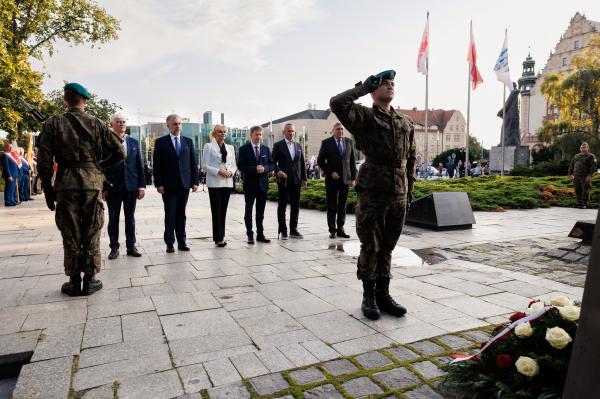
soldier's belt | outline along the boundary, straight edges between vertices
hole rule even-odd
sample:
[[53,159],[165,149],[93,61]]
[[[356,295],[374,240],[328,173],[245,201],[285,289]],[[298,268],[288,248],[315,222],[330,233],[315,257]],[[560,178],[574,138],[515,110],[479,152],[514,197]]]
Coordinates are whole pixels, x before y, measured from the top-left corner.
[[97,169],[97,165],[93,162],[89,161],[61,161],[57,162],[60,168],[70,169],[73,168],[94,169]]

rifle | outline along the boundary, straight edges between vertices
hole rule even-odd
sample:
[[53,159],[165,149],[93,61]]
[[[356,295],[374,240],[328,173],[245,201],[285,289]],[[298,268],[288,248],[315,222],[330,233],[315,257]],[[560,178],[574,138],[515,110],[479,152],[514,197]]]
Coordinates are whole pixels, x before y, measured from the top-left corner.
[[[43,124],[47,118],[41,111],[36,108],[33,107],[29,104],[22,98],[18,96],[18,100],[20,103],[27,111],[29,113],[38,121]],[[39,146],[40,136],[36,136],[35,142],[34,143],[34,147],[39,148]]]

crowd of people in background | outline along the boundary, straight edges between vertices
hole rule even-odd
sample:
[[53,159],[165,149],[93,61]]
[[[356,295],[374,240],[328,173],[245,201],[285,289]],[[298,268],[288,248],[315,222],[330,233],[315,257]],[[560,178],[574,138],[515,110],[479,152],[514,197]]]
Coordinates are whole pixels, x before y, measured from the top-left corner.
[[36,153],[29,154],[21,147],[19,147],[14,144],[6,143],[0,155],[0,163],[2,166],[2,177],[5,183],[4,194],[4,202],[5,206],[15,206],[22,202],[33,201],[32,195],[40,193],[40,187],[37,175],[37,168]]

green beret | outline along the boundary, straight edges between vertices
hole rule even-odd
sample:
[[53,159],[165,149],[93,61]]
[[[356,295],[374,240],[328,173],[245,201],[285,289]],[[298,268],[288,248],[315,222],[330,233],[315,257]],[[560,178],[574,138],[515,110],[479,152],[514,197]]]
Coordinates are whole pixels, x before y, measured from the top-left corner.
[[381,80],[394,80],[396,73],[394,70],[386,70],[375,75],[375,77],[379,78],[379,77],[383,79]]
[[78,83],[68,83],[64,86],[64,90],[70,90],[80,95],[86,99],[90,99],[91,96],[87,89],[80,84]]

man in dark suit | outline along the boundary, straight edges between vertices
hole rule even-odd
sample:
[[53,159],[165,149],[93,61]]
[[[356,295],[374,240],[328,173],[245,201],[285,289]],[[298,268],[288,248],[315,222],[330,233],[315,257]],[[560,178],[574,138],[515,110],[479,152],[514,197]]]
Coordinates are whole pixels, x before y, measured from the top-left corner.
[[135,216],[136,200],[144,198],[146,186],[140,149],[138,141],[125,134],[126,130],[126,119],[124,115],[118,113],[111,116],[110,127],[123,141],[126,154],[125,161],[116,166],[111,167],[106,170],[105,175],[108,183],[103,191],[102,196],[107,203],[109,215],[108,230],[111,251],[107,259],[116,259],[119,255],[119,221],[121,208],[123,204],[125,219],[125,228],[127,256],[142,257],[140,253],[135,246],[136,241],[135,230]]
[[167,117],[166,121],[170,134],[162,136],[155,141],[153,156],[154,183],[157,190],[162,195],[165,214],[165,225],[164,240],[167,246],[167,253],[173,253],[175,238],[177,239],[179,250],[186,251],[190,250],[186,243],[185,223],[186,219],[185,210],[187,203],[190,188],[196,193],[199,184],[198,163],[193,142],[190,138],[181,136],[182,126],[182,120],[178,115],[172,114]]
[[343,227],[345,222],[346,214],[346,207],[349,185],[354,186],[357,172],[352,141],[348,138],[343,137],[344,129],[341,123],[338,122],[333,125],[332,136],[322,141],[321,146],[317,160],[318,165],[323,171],[325,175],[326,196],[327,206],[327,218],[330,235],[328,236],[332,238],[338,237],[345,238],[351,237],[346,234]]
[[299,212],[300,196],[301,187],[307,187],[307,179],[304,155],[300,145],[294,141],[295,135],[295,129],[293,124],[289,123],[284,126],[284,139],[275,143],[273,147],[273,159],[277,174],[278,190],[279,194],[278,203],[278,216],[279,232],[282,240],[288,240],[288,232],[286,224],[286,208],[289,201],[290,204],[290,237],[299,239],[304,238],[297,228]]
[[255,200],[256,202],[256,225],[257,235],[256,240],[260,242],[267,243],[271,241],[264,236],[263,221],[268,189],[268,175],[274,168],[273,161],[268,147],[261,144],[263,133],[263,129],[259,126],[253,126],[250,131],[250,136],[251,142],[241,146],[239,152],[237,167],[243,174],[243,185],[245,201],[245,212],[244,219],[247,231],[248,241],[249,244],[254,244],[254,236],[252,226],[252,211]]

